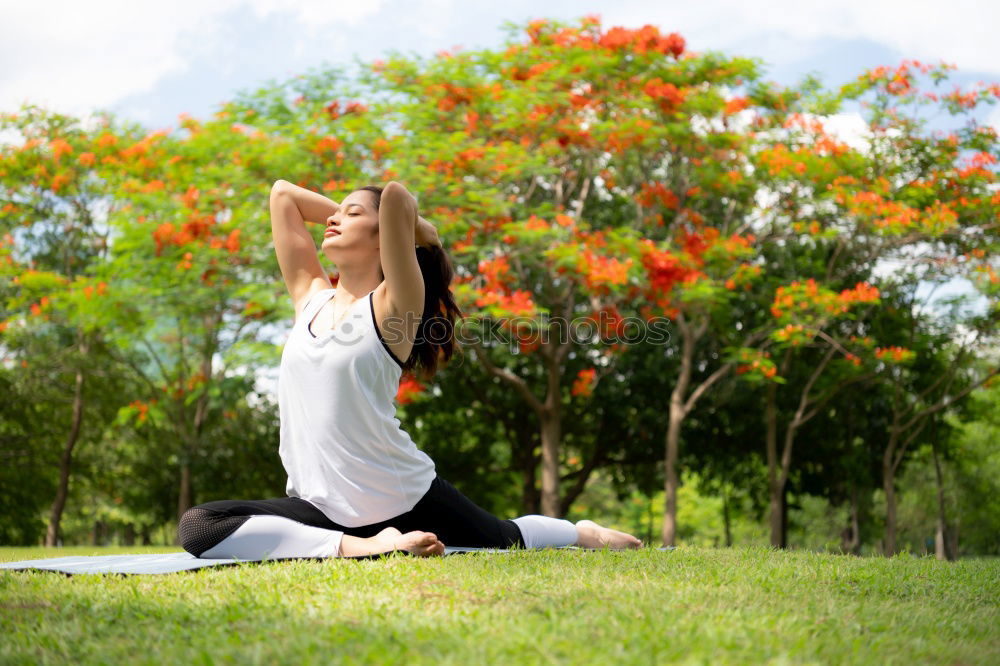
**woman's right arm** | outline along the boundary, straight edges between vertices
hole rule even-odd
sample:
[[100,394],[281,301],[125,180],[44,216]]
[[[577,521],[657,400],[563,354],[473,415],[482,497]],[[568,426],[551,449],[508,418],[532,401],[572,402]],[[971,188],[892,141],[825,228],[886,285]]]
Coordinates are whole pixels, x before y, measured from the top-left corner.
[[306,228],[306,221],[324,224],[327,218],[339,211],[339,205],[326,197],[283,180],[277,180],[272,187],[269,200],[273,241],[280,269],[294,306],[297,318],[305,298],[318,288],[331,288],[332,284],[320,263],[314,239]]

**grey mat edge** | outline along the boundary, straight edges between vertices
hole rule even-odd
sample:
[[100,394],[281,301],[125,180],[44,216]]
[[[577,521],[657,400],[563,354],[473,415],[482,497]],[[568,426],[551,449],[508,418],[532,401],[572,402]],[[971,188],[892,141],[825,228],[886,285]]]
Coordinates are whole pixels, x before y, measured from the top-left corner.
[[[219,559],[202,559],[185,552],[174,553],[94,556],[69,556],[10,562],[0,562],[0,569],[13,571],[34,570],[72,575],[83,574],[119,574],[123,575],[146,574],[165,574],[196,570],[209,567],[228,566],[251,563],[267,563],[305,559],[320,561],[332,558],[279,558],[259,560]],[[524,552],[523,550],[447,547],[444,556],[467,553],[501,553]],[[363,560],[378,559],[388,554],[340,558],[334,559]],[[588,549],[570,546],[551,550],[576,550],[599,551],[604,549]],[[658,547],[660,551],[674,550],[674,547]]]

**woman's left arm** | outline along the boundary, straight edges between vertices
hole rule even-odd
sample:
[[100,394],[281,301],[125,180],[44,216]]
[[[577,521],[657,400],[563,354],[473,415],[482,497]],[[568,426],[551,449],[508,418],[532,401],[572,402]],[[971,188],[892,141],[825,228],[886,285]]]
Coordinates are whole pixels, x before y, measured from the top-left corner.
[[403,185],[391,180],[383,189],[379,209],[379,250],[382,269],[385,279],[390,311],[396,314],[411,312],[422,313],[424,304],[424,282],[415,251],[417,241],[418,213],[416,199]]

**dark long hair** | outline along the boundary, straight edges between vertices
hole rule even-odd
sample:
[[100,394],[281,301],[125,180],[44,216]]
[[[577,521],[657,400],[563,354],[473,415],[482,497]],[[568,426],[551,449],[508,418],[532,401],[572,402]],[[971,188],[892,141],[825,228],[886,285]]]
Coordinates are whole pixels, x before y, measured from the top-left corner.
[[[403,366],[403,370],[421,374],[424,379],[430,379],[437,371],[439,362],[448,362],[455,350],[454,321],[462,315],[449,288],[454,276],[454,271],[449,257],[441,246],[425,247],[417,246],[416,253],[425,288],[425,297],[422,315],[413,349]],[[383,188],[371,184],[357,189],[374,192],[374,208],[378,211]]]

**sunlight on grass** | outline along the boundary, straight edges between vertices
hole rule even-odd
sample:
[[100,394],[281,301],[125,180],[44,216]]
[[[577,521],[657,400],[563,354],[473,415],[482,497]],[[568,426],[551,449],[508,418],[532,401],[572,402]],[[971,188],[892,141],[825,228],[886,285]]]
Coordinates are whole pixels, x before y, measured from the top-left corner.
[[[548,551],[422,559],[396,555],[372,561],[294,560],[163,575],[117,576],[0,571],[1,662],[14,663],[147,661],[151,662],[324,663],[337,662],[534,663],[618,660],[647,663],[671,661],[766,661],[995,663],[1000,657],[1000,563],[993,559],[945,563],[925,558],[866,559],[801,552],[781,553],[762,548],[720,549],[681,548],[670,553],[651,549],[635,552]],[[4,549],[0,551],[2,561],[63,555],[169,551],[146,548]]]

